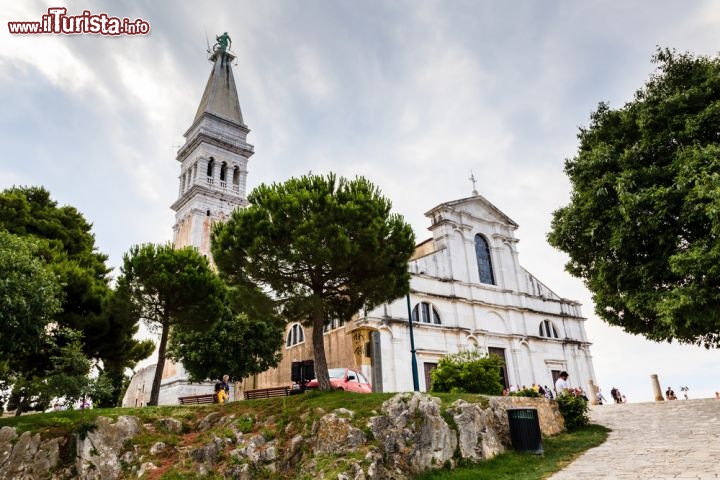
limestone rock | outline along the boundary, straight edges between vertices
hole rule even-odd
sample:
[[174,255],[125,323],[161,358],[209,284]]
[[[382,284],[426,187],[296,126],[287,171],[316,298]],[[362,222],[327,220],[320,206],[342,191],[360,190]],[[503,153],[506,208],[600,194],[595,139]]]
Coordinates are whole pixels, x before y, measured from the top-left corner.
[[156,455],[161,452],[165,449],[167,445],[163,442],[156,442],[156,443],[152,445],[149,451],[150,455]]
[[88,432],[84,440],[77,438],[77,457],[76,466],[79,477],[88,480],[108,480],[118,478],[121,472],[118,456],[123,447],[124,443],[140,433],[141,427],[137,418],[128,416],[120,416],[113,424],[108,417],[99,417],[95,420],[96,428]]
[[415,392],[414,393],[400,394],[384,402],[382,409],[383,416],[371,418],[369,425],[372,433],[379,442],[386,459],[385,466],[392,470],[396,469],[413,474],[417,474],[429,469],[440,469],[448,462],[453,462],[453,455],[457,445],[457,436],[441,416],[439,399]]
[[0,466],[4,465],[7,460],[11,454],[13,449],[13,445],[17,435],[15,428],[11,427],[2,427],[0,430]]
[[158,420],[158,422],[161,428],[171,433],[182,433],[182,422],[176,419],[172,418],[162,418]]
[[485,410],[478,404],[457,400],[448,409],[457,427],[459,448],[462,458],[471,460],[475,462],[492,458],[506,450],[494,424],[495,417],[493,411],[489,409]]
[[201,431],[205,431],[209,429],[222,418],[222,414],[219,412],[211,412],[199,423],[198,428]]
[[352,426],[348,418],[339,418],[336,413],[330,413],[320,418],[316,435],[314,452],[322,454],[329,453],[335,453],[342,454],[356,449],[357,447],[365,442],[365,437],[362,431]]
[[150,462],[146,462],[141,465],[139,470],[138,473],[138,477],[143,477],[145,474],[158,468],[154,463]]
[[219,455],[223,451],[224,445],[224,441],[215,435],[213,440],[209,443],[190,452],[190,455],[194,460],[202,465],[208,465],[210,466],[214,465]]

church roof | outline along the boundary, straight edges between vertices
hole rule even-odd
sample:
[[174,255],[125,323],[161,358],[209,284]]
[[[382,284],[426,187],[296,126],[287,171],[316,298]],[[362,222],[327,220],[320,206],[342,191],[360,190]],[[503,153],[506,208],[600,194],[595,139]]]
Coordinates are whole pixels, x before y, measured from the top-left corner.
[[232,61],[235,57],[226,51],[216,50],[211,58],[214,63],[214,65],[207,82],[203,95],[194,120],[195,123],[205,112],[240,125],[244,125],[232,69]]
[[518,228],[518,224],[509,217],[497,207],[481,195],[477,194],[472,196],[447,202],[441,203],[424,214],[426,217],[432,217],[433,213],[444,208],[454,208],[460,205],[474,203],[479,203],[492,212],[502,221],[513,228]]

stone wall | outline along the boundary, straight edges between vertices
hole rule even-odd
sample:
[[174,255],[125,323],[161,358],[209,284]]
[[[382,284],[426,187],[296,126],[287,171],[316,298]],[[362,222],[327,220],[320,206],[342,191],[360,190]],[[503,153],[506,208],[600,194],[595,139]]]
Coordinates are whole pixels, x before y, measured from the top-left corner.
[[[507,409],[519,407],[538,408],[542,433],[548,436],[563,430],[563,422],[555,403],[544,399],[509,397],[493,397],[481,404],[459,400],[444,406],[438,398],[419,393],[403,393],[386,400],[377,414],[365,422],[353,421],[356,413],[343,407],[330,412],[315,410],[281,423],[277,417],[254,414],[250,421],[254,428],[242,428],[249,420],[242,410],[222,407],[188,423],[188,409],[181,414],[182,420],[162,417],[144,425],[136,417],[120,416],[115,422],[101,416],[94,421],[94,427],[69,437],[47,438],[26,432],[19,435],[10,427],[0,428],[0,479],[116,479],[141,477],[149,471],[181,466],[183,475],[204,475],[208,473],[244,480],[255,478],[296,478],[309,475],[316,479],[351,480],[405,480],[427,470],[454,467],[460,461],[483,461],[504,452],[510,445]],[[150,445],[146,442],[149,435],[157,439]],[[132,440],[140,434],[144,440],[137,443]],[[72,455],[60,453],[74,448]]]

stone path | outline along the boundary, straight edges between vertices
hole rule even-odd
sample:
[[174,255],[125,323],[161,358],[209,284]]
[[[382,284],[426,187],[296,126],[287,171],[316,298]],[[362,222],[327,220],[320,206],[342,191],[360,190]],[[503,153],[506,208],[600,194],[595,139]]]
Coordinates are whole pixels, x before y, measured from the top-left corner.
[[612,479],[653,480],[672,479],[720,479],[720,400],[714,399],[682,400],[648,403],[612,404],[591,407],[591,421],[612,429],[606,442],[600,446],[590,450],[562,471],[552,476],[551,480]]

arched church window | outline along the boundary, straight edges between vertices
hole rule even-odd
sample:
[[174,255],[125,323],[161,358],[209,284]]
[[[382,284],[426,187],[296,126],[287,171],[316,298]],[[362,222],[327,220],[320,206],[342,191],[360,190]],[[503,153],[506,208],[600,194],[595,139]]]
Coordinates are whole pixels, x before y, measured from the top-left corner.
[[208,177],[212,177],[214,172],[213,173],[214,165],[214,158],[212,157],[210,157],[207,166],[207,175]]
[[479,276],[481,283],[490,284],[494,285],[495,284],[491,260],[489,246],[487,240],[482,235],[478,234],[475,237],[475,249],[476,253]]
[[222,181],[226,181],[226,175],[227,167],[226,162],[222,162],[221,166],[220,167],[220,180]]
[[239,185],[240,179],[240,170],[238,166],[235,166],[233,170],[233,180],[232,178],[233,185]]
[[304,343],[304,331],[302,327],[299,323],[294,323],[288,332],[286,340],[286,347],[291,347],[300,343]]
[[554,325],[550,320],[543,320],[539,326],[539,334],[541,337],[554,338],[559,338],[557,330]]
[[412,314],[414,322],[419,322],[423,323],[440,325],[441,322],[439,314],[434,306],[427,302],[419,302],[414,308]]

